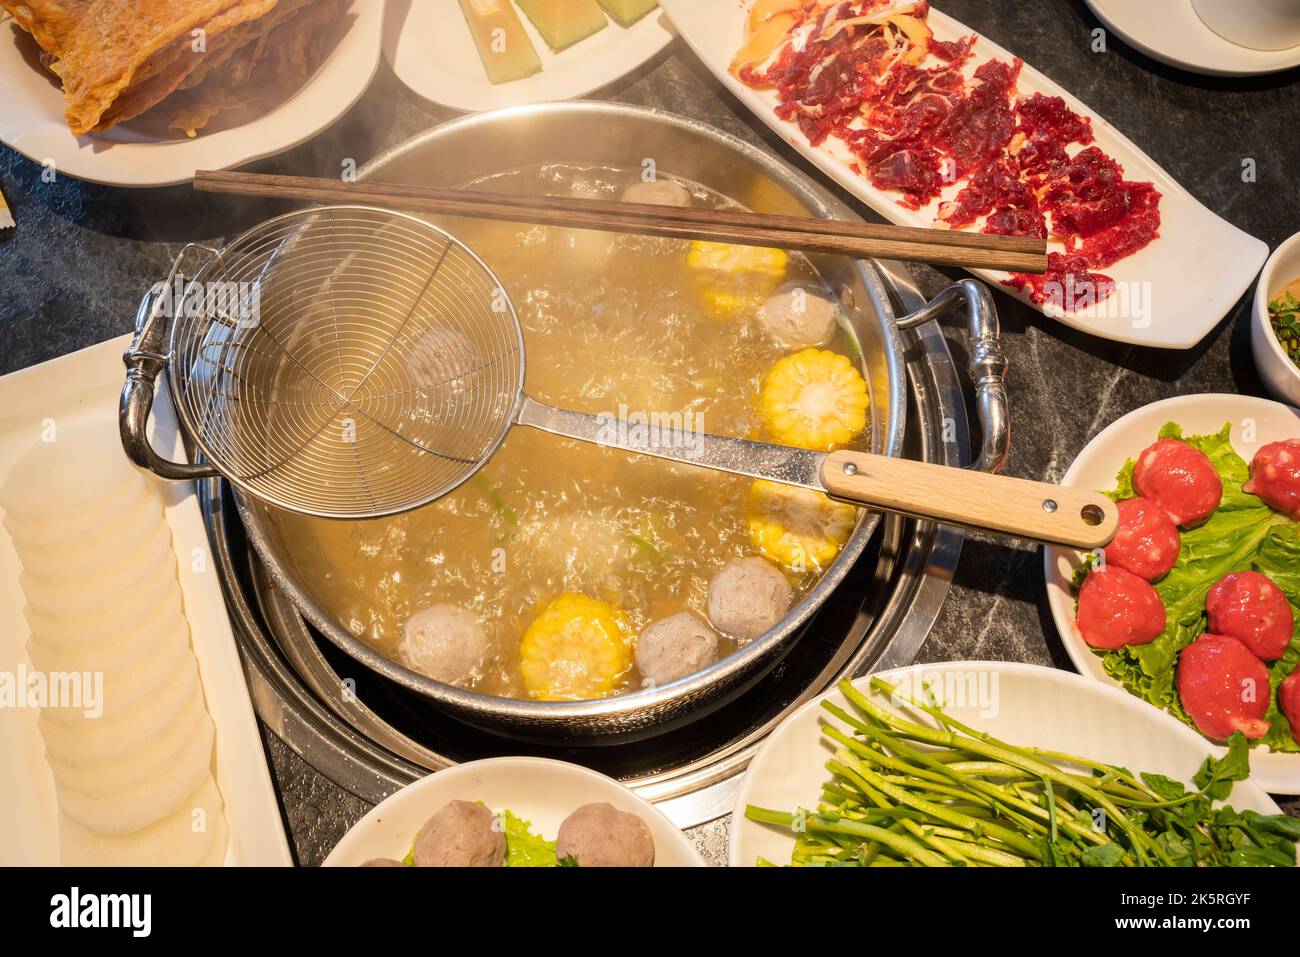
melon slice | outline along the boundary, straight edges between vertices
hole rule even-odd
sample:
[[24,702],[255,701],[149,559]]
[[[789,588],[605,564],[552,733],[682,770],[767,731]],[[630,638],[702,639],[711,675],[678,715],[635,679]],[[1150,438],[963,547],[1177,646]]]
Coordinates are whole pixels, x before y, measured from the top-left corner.
[[596,0],[518,0],[520,8],[532,22],[549,46],[556,51],[564,49],[606,27],[607,21]]
[[626,27],[630,25],[650,12],[658,6],[657,0],[597,0],[614,21]]
[[541,62],[509,0],[460,0],[460,5],[476,45],[481,60],[491,82],[497,84],[519,79],[541,70]]

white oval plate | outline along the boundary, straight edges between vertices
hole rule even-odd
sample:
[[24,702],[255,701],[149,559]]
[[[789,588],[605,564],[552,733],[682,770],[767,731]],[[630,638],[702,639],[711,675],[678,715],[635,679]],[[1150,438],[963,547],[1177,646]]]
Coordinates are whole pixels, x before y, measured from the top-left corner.
[[691,842],[663,813],[610,778],[581,766],[560,761],[531,757],[502,757],[463,763],[432,774],[399,790],[371,810],[347,832],[325,860],[324,867],[358,866],[379,856],[400,860],[407,854],[420,827],[437,810],[452,800],[480,801],[493,810],[507,809],[531,823],[533,831],[553,841],[561,823],[573,811],[584,804],[602,801],[640,816],[650,828],[655,843],[655,867],[701,867],[706,865]]
[[429,101],[466,113],[581,97],[614,82],[650,60],[676,37],[662,11],[654,10],[628,28],[610,18],[605,29],[557,53],[548,46],[522,11],[515,10],[542,63],[541,71],[529,77],[501,84],[490,83],[457,0],[409,0],[393,6],[384,44],[385,56],[400,80],[417,95]]
[[[1300,410],[1265,399],[1232,394],[1198,394],[1167,399],[1139,408],[1109,425],[1084,448],[1064,476],[1062,485],[1098,490],[1111,489],[1124,463],[1157,439],[1160,426],[1174,420],[1190,435],[1216,433],[1231,421],[1233,447],[1248,463],[1261,445],[1287,438],[1300,437]],[[1048,602],[1056,627],[1071,660],[1081,674],[1122,690],[1122,685],[1104,672],[1101,658],[1085,643],[1074,622],[1074,598],[1069,587],[1074,572],[1087,556],[1083,553],[1048,546],[1043,552]],[[1252,779],[1267,791],[1279,794],[1300,794],[1300,754],[1275,753],[1260,747],[1251,750]],[[1241,435],[1248,425],[1254,429],[1254,441],[1246,442]],[[1131,699],[1149,710],[1152,706],[1137,697]]]
[[107,185],[130,187],[156,187],[189,182],[197,169],[226,169],[288,150],[311,138],[342,116],[363,95],[380,63],[385,0],[354,0],[348,14],[353,20],[332,53],[307,84],[274,109],[245,124],[198,136],[161,139],[141,134],[128,124],[101,133],[75,137],[66,126],[64,97],[53,77],[33,67],[23,52],[33,44],[9,17],[0,22],[0,87],[6,94],[0,102],[0,140],[38,164],[52,164],[58,174]]
[[[1205,740],[1172,717],[1155,713],[1139,699],[1068,672],[1024,663],[986,662],[956,662],[913,666],[881,673],[881,677],[915,690],[932,683],[941,702],[944,688],[964,689],[946,709],[959,720],[1013,744],[1044,747],[1189,782],[1212,750]],[[752,867],[760,856],[776,864],[789,863],[794,837],[780,828],[751,821],[744,816],[747,804],[784,810],[817,805],[821,784],[830,778],[824,766],[833,751],[821,734],[821,716],[836,721],[819,706],[824,699],[853,712],[838,690],[803,705],[771,734],[750,764],[737,798],[731,824],[729,865]],[[1237,782],[1228,800],[1237,809],[1276,815],[1281,810],[1256,783]],[[887,703],[888,698],[870,689],[870,675],[854,680],[854,687]]]
[[[1051,318],[1104,339],[1160,348],[1188,349],[1207,336],[1249,288],[1268,255],[1268,245],[1236,228],[1209,210],[1121,133],[1076,98],[1026,63],[1020,76],[1019,91],[1062,97],[1073,111],[1091,117],[1097,144],[1124,167],[1128,179],[1153,182],[1163,195],[1161,236],[1140,252],[1100,271],[1117,281],[1117,293],[1093,309],[1072,313],[1051,312]],[[728,73],[729,62],[741,45],[750,0],[703,3],[698,0],[660,0],[677,31],[722,84],[763,121],[833,180],[888,220],[904,226],[933,227],[937,202],[951,198],[959,187],[951,187],[933,204],[916,212],[898,205],[896,195],[876,188],[849,167],[855,157],[833,139],[813,148],[797,126],[775,116],[775,94],[749,88]],[[933,8],[928,21],[937,40],[955,40],[975,32]],[[981,36],[976,47],[977,58],[1012,59],[1011,53]],[[1036,308],[1025,293],[1000,285],[1005,274],[980,270],[974,273],[1005,292]]]
[[1135,49],[1165,64],[1201,74],[1219,76],[1252,76],[1279,72],[1300,65],[1300,45],[1277,51],[1256,50],[1233,43],[1214,32],[1202,21],[1188,0],[1146,0],[1136,3],[1131,0],[1085,0],[1102,23]]

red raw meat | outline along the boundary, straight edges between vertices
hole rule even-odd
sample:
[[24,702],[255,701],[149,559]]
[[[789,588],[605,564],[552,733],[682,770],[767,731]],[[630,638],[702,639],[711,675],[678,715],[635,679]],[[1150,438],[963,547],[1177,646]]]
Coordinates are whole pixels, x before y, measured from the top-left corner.
[[1218,507],[1222,498],[1222,482],[1207,456],[1179,439],[1165,438],[1153,443],[1138,456],[1133,473],[1134,488],[1143,497],[1150,499],[1166,511],[1175,524],[1184,527],[1196,525],[1208,518]]
[[1086,257],[1075,254],[1050,253],[1048,257],[1049,270],[1041,275],[1015,274],[1004,283],[1012,288],[1029,290],[1032,301],[1040,305],[1049,304],[1063,311],[1072,312],[1088,308],[1107,299],[1114,290],[1114,280],[1108,276],[1093,272]]
[[1289,440],[1271,443],[1260,448],[1252,460],[1250,468],[1250,480],[1242,487],[1246,492],[1256,495],[1272,507],[1289,515],[1292,519],[1300,521],[1300,439]]
[[1278,586],[1266,576],[1253,570],[1225,575],[1209,591],[1206,603],[1209,631],[1236,638],[1242,642],[1258,657],[1265,660],[1275,660],[1284,654],[1295,632],[1294,616],[1287,598]]
[[1146,644],[1162,633],[1166,625],[1166,611],[1160,596],[1147,581],[1118,566],[1107,564],[1089,572],[1080,589],[1076,622],[1082,636],[1090,646],[1107,650],[1129,645]]
[[1264,717],[1269,704],[1270,682],[1267,667],[1237,638],[1206,633],[1182,651],[1178,659],[1176,681],[1182,706],[1202,733],[1216,741],[1225,740],[1239,730],[1248,738],[1260,738],[1269,732],[1270,724]]
[[1300,745],[1300,668],[1296,668],[1280,685],[1278,697],[1279,707],[1287,719],[1293,739]]
[[1117,502],[1120,525],[1115,537],[1104,553],[1107,564],[1117,566],[1149,581],[1166,575],[1177,561],[1181,546],[1181,538],[1177,528],[1166,513],[1152,501],[1138,497]]
[[[1057,238],[1066,250],[1051,254],[1046,276],[1015,275],[1006,284],[1027,291],[1035,303],[1074,312],[1105,300],[1114,292],[1114,280],[1098,272],[1142,249],[1160,234],[1160,195],[1151,184],[1126,181],[1121,166],[1095,146],[1091,120],[1072,111],[1062,98],[1037,93],[1018,99],[1016,89],[1023,63],[984,59],[968,81],[965,71],[977,39],[974,35],[950,43],[929,38],[924,50],[933,66],[918,65],[899,56],[898,42],[911,43],[896,29],[860,24],[830,30],[833,24],[884,8],[878,0],[859,0],[822,7],[808,2],[800,10],[802,49],[788,42],[765,71],[746,67],[738,75],[748,86],[775,91],[778,116],[796,124],[814,147],[833,137],[843,142],[858,160],[850,165],[879,189],[896,192],[900,206],[916,210],[931,204],[950,182],[966,181],[956,198],[940,205],[938,219],[955,228],[978,228],[987,233]],[[924,23],[930,8],[923,2],[911,14]],[[1066,148],[1076,143],[1086,148],[1072,158]]]

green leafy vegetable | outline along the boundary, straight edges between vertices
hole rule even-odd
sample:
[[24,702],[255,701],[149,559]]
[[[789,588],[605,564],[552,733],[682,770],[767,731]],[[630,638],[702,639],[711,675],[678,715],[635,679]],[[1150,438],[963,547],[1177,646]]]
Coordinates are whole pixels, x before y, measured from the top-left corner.
[[555,841],[548,841],[531,831],[531,823],[520,818],[508,809],[504,811],[504,822],[507,850],[506,867],[553,867],[558,866]]
[[1300,365],[1300,300],[1288,291],[1268,304],[1269,316],[1279,342],[1293,363]]
[[962,724],[937,706],[910,699],[878,677],[872,687],[932,717],[934,724],[916,724],[842,680],[839,686],[853,713],[824,700],[821,706],[845,727],[824,721],[822,732],[835,752],[826,765],[832,775],[816,808],[784,811],[748,806],[748,819],[791,830],[796,837],[791,862],[795,866],[881,867],[886,866],[1295,866],[1300,821],[1214,805],[1250,773],[1245,738],[1235,735],[1224,758],[1209,758],[1196,777],[1194,790],[1160,774],[1134,775],[1125,769],[1082,757],[1019,747]]

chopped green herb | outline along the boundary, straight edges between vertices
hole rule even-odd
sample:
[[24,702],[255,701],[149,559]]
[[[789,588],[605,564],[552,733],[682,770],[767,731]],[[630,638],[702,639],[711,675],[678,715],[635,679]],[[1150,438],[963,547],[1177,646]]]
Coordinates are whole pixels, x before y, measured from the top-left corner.
[[1269,303],[1268,308],[1269,316],[1280,344],[1293,363],[1300,367],[1300,299],[1288,291]]

